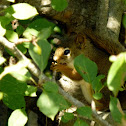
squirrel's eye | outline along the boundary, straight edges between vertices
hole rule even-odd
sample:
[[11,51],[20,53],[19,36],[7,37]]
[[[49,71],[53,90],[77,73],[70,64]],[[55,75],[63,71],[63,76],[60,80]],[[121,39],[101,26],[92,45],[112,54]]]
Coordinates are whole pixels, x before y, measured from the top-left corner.
[[70,50],[68,49],[67,49],[64,51],[64,55],[66,55],[70,54]]

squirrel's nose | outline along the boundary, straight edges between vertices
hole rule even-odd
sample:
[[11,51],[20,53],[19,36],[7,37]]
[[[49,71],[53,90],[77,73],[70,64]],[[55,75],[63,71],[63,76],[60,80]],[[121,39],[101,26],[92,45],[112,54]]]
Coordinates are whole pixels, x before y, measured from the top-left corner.
[[51,62],[57,63],[57,59],[58,60],[57,56],[53,56],[53,61]]
[[53,58],[54,61],[57,61],[58,59],[57,55],[56,57],[55,55]]

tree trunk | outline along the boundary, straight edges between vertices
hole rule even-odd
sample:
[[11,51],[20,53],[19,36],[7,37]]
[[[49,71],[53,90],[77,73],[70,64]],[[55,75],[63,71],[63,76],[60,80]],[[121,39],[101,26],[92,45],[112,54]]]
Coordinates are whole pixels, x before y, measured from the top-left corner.
[[59,21],[65,24],[67,28],[67,32],[69,33],[74,32],[78,34],[78,33],[85,34],[91,39],[92,39],[95,45],[105,50],[110,54],[117,54],[123,51],[125,51],[125,48],[120,44],[119,39],[120,30],[123,12],[124,12],[124,5],[123,1],[119,0],[93,0],[68,0],[68,6],[64,11],[60,12],[58,12],[51,8],[51,1],[49,0],[35,0],[37,1],[31,0],[16,0],[16,2],[26,2],[36,7],[41,15],[51,18],[51,19]]

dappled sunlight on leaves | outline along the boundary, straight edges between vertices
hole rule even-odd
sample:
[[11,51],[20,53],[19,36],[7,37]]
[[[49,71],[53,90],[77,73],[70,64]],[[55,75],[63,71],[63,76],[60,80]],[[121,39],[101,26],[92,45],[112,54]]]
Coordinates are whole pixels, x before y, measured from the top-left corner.
[[28,118],[26,113],[24,109],[18,109],[12,112],[10,118],[9,116],[8,126],[24,126],[27,122]]

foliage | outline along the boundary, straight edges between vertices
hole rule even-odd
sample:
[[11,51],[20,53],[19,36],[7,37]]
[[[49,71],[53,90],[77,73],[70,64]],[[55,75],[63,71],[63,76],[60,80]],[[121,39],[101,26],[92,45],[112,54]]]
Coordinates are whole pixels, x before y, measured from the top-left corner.
[[85,107],[81,107],[77,109],[77,113],[80,114],[80,115],[88,118],[91,119],[92,111],[90,107],[86,106]]
[[[19,4],[14,4],[10,6],[4,10],[5,15],[1,16],[0,17],[0,34],[1,36],[5,36],[10,42],[15,43],[17,44],[17,48],[24,54],[29,53],[32,59],[36,64],[41,71],[42,72],[44,71],[47,66],[51,50],[51,46],[48,40],[49,37],[58,27],[55,28],[55,24],[50,22],[46,19],[42,17],[35,15],[38,15],[37,9],[26,3],[17,3]],[[37,87],[38,85],[32,77],[30,73],[27,68],[29,63],[32,61],[28,60],[23,60],[19,61],[15,64],[10,65],[5,67],[4,63],[7,62],[6,57],[4,58],[1,52],[0,57],[0,63],[1,67],[0,76],[0,99],[3,100],[4,104],[11,109],[14,110],[10,116],[9,118],[8,125],[11,126],[17,125],[20,126],[24,126],[27,122],[28,118],[26,113],[25,110],[26,108],[25,97],[23,96],[36,97]],[[69,106],[65,99],[58,93],[58,89],[57,85],[51,82],[48,82],[43,85],[44,89],[38,100],[37,104],[41,111],[53,120],[58,111],[68,108]],[[29,41],[21,43],[18,44],[18,42],[22,36],[27,39],[29,40]],[[14,20],[17,21],[17,26],[18,27],[14,28],[11,24]],[[6,50],[8,54],[9,55],[16,56],[11,51],[6,48]],[[35,85],[36,86],[28,85],[27,83],[30,79]],[[53,1],[53,6],[58,3]],[[50,110],[49,113],[46,111]],[[47,104],[47,100],[48,102],[48,107]],[[11,1],[9,2],[13,2],[15,1]],[[60,6],[59,9],[61,11]]]
[[[96,63],[87,58],[82,54],[82,55],[77,56],[74,61],[74,65],[78,73],[80,73],[80,74],[86,82],[92,83],[95,78],[96,78],[97,74],[97,68],[98,70]],[[82,62],[79,62],[80,61]]]
[[88,124],[82,120],[81,119],[77,119],[75,123],[74,122],[74,126],[88,126]]
[[24,126],[26,123],[28,119],[27,115],[24,109],[15,109],[17,110],[13,111],[10,117],[8,122],[8,126]]
[[68,113],[66,111],[62,117],[62,122],[66,123],[74,118],[74,117],[73,113]]
[[118,99],[111,96],[111,98],[109,106],[110,110],[114,120],[119,123],[121,123],[121,121],[122,117],[123,117],[121,113],[117,107],[117,105]]
[[68,5],[67,0],[52,0],[51,2],[52,8],[58,11],[63,11]]
[[[2,15],[4,16],[0,16],[0,36],[4,36],[9,41],[16,44],[16,48],[18,48],[21,54],[31,58],[28,60],[20,60],[15,63],[11,65],[8,65],[7,57],[1,53],[0,56],[0,100],[3,100],[4,104],[10,109],[15,110],[11,114],[8,121],[8,126],[24,126],[27,122],[28,119],[26,111],[26,107],[25,96],[33,97],[37,97],[36,92],[37,92],[37,88],[41,88],[43,91],[39,97],[37,101],[37,105],[42,113],[53,120],[58,112],[66,109],[71,106],[58,91],[58,87],[56,83],[49,81],[40,86],[38,82],[35,81],[28,69],[28,65],[33,61],[40,70],[42,75],[47,67],[51,51],[51,45],[48,40],[51,35],[56,32],[61,32],[61,30],[53,23],[42,17],[38,16],[38,12],[37,12],[36,8],[26,3],[17,3],[19,4],[14,4],[2,11],[6,14]],[[102,93],[100,92],[103,87],[107,85],[103,84],[102,83],[102,79],[106,76],[102,75],[98,75],[98,70],[97,66],[94,62],[87,58],[83,55],[80,55],[75,58],[74,65],[76,69],[80,74],[86,82],[90,83],[93,88],[94,92],[94,98],[98,100],[102,98]],[[126,57],[126,53],[122,53],[114,57],[113,63],[109,71],[107,79],[107,84],[109,90],[113,92],[114,96],[116,96],[120,90],[125,90],[125,86],[122,85],[125,81],[126,63],[125,61]],[[81,107],[76,110],[77,114],[76,115],[77,119],[73,126],[87,126],[88,124],[82,120],[81,120],[79,116],[82,116],[91,120],[92,116],[92,111],[90,107],[84,106],[86,107]],[[122,115],[118,109],[117,105],[117,101],[118,101],[115,97],[111,97],[110,102],[110,110],[115,121],[121,123]],[[54,9],[58,11],[62,11],[66,8],[68,4],[66,0],[52,0],[51,5]],[[75,118],[74,113],[69,113],[65,112],[61,120],[65,123]],[[8,57],[12,56],[15,57],[15,53],[10,50],[6,48],[5,49],[4,53],[6,53]],[[11,24],[15,19],[18,20],[16,29],[13,28]],[[21,37],[22,37],[28,40],[21,43],[19,41]],[[33,85],[29,85],[28,81],[31,81]],[[14,0],[7,0],[11,2],[14,2]],[[125,16],[123,22],[125,24]],[[39,75],[38,79],[41,77]],[[113,59],[113,57],[110,58]]]
[[92,61],[86,57],[82,54],[78,56],[77,56],[74,61],[74,65],[78,73],[80,73],[80,74],[86,82],[90,83],[92,86],[95,92],[94,96],[97,100],[102,98],[102,93],[101,95],[100,91],[103,87],[105,85],[102,85],[101,81],[104,77],[103,75],[99,75],[97,76],[98,73],[97,70],[98,69],[96,63]]
[[[37,52],[33,49],[36,47],[32,45],[34,44],[30,44],[29,51],[29,53],[34,61],[39,67],[42,72],[45,68],[46,68],[50,54],[51,50],[51,47],[47,40],[39,40],[38,43],[37,43],[41,50],[40,52]],[[39,51],[38,48],[37,50]]]
[[122,54],[117,55],[119,56],[113,57],[114,56],[110,57],[110,59],[114,59],[114,61],[109,71],[107,80],[108,88],[113,92],[116,97],[118,93],[121,87],[121,85],[122,87],[125,81],[126,73],[125,75],[126,69],[126,59],[125,61],[126,57],[126,53],[120,53]]
[[[76,69],[87,83],[88,81],[92,86],[95,92],[94,97],[97,101],[98,100],[102,98],[102,93],[100,93],[101,89],[106,85],[102,85],[102,83],[101,81],[104,77],[104,75],[98,75],[97,77],[97,67],[95,63],[87,58],[83,55],[80,55],[76,57],[74,61],[74,65]],[[126,76],[125,72],[126,73],[126,53],[120,53],[120,54],[116,56],[111,56],[110,59],[113,63],[110,68],[109,72],[108,73],[107,81],[107,85],[109,89],[111,91],[112,91],[115,96],[117,96],[118,92],[121,91],[125,90],[125,86],[124,85]],[[118,102],[117,98],[111,96],[110,98],[110,102],[109,106],[112,116],[116,122],[121,123],[123,116],[118,107],[117,100]],[[84,111],[83,109],[82,111]]]
[[35,10],[37,9],[33,7],[26,3],[17,3],[19,4],[15,4],[11,6],[6,9],[6,12],[12,16],[16,19],[25,20],[30,18],[38,14],[37,10]]
[[38,106],[41,112],[42,112],[47,116],[53,120],[54,120],[55,115],[57,114],[59,110],[62,110],[68,108],[69,106],[65,99],[64,100],[63,96],[59,95],[58,92],[58,87],[55,83],[49,82],[48,82],[44,84],[44,90],[42,94],[40,96],[37,102],[37,106]]
[[4,76],[0,82],[0,88],[3,93],[4,97],[3,95],[3,102],[10,108],[14,110],[17,109],[24,107],[25,107],[24,93],[27,88],[26,82],[23,82],[19,81],[11,76],[12,75],[7,74],[9,75]]

